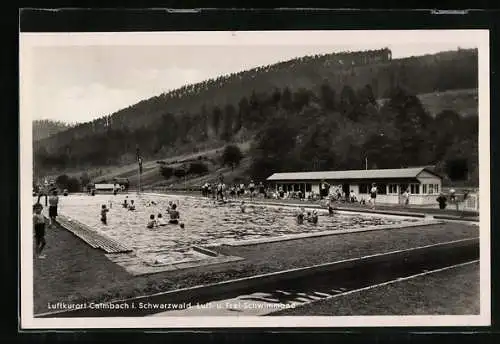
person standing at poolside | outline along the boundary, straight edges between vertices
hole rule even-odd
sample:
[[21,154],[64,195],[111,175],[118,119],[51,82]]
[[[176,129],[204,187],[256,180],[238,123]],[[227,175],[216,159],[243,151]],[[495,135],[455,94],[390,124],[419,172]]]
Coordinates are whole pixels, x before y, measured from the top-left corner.
[[35,235],[36,245],[36,253],[39,259],[43,259],[46,257],[41,253],[46,245],[45,234],[45,224],[46,226],[45,217],[41,213],[43,208],[42,204],[37,202],[33,208],[34,212],[33,217],[33,223]]
[[59,198],[57,194],[57,190],[54,190],[49,198],[49,213],[50,225],[51,227],[55,225],[56,218],[58,215],[58,206]]
[[407,207],[409,204],[410,193],[408,189],[406,189],[403,194],[404,203],[404,207]]
[[255,184],[252,179],[249,184],[250,198],[253,199],[254,195],[255,188]]
[[375,183],[372,183],[372,188],[370,190],[370,196],[371,208],[373,209],[375,208],[375,204],[378,191],[378,190]]

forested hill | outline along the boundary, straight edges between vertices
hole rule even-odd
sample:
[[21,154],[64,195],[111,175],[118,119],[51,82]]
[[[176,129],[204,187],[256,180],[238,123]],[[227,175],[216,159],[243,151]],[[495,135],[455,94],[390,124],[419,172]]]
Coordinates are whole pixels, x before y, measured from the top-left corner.
[[59,132],[66,130],[71,127],[67,124],[62,122],[50,120],[36,120],[32,122],[33,141],[37,141],[51,136]]
[[[376,100],[382,98],[391,99],[402,90],[407,96],[459,89],[477,89],[477,50],[460,50],[403,59],[391,60],[389,50],[382,50],[304,57],[231,75],[184,87],[144,101],[90,123],[82,124],[41,141],[35,145],[35,166],[40,170],[54,168],[58,170],[127,163],[134,160],[136,144],[146,158],[163,157],[178,153],[190,152],[221,146],[228,142],[238,142],[250,140],[263,129],[273,125],[273,118],[285,119],[296,125],[295,129],[306,130],[312,120],[320,122],[327,119],[333,129],[344,131],[335,135],[336,140],[350,139],[352,144],[363,145],[372,134],[373,121],[392,121],[395,117],[389,104],[380,108]],[[398,125],[388,122],[387,127],[399,131]],[[427,157],[423,166],[433,162],[434,157]],[[337,166],[347,167],[358,164],[345,162]]]

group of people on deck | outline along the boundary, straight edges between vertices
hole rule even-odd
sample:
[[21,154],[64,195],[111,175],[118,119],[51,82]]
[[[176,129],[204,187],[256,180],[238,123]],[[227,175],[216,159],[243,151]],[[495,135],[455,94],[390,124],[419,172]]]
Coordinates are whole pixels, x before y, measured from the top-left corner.
[[229,186],[225,184],[221,177],[218,182],[214,183],[205,183],[201,188],[202,195],[205,197],[211,197],[218,200],[223,200],[228,198],[228,196],[232,198],[238,197],[243,197],[244,195],[248,195],[252,198],[260,195],[265,198],[267,198],[267,190],[262,182],[256,184],[252,179],[248,185],[246,185],[243,183],[238,184],[234,184]]

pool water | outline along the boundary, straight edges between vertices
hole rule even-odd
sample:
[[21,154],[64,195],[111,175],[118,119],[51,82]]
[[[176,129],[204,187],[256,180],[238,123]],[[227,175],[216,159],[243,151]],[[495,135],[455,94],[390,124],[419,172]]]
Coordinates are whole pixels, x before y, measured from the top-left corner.
[[[72,195],[60,198],[59,213],[84,224],[134,250],[136,255],[144,261],[160,263],[177,261],[196,256],[192,249],[192,245],[203,246],[217,245],[231,242],[304,233],[359,228],[412,222],[417,220],[399,217],[346,213],[337,213],[331,218],[326,210],[318,210],[319,220],[317,224],[305,223],[299,226],[294,218],[297,208],[247,204],[245,212],[243,214],[238,203],[217,204],[206,198],[175,195],[129,194],[121,195]],[[150,215],[161,213],[165,220],[169,219],[166,209],[169,201],[177,202],[181,222],[185,224],[184,229],[177,225],[168,225],[150,229],[146,227]],[[107,215],[107,225],[100,223],[100,209],[104,203],[110,209]],[[130,211],[121,206],[126,196],[136,204],[136,211]],[[150,205],[149,201],[154,201],[157,205]]]

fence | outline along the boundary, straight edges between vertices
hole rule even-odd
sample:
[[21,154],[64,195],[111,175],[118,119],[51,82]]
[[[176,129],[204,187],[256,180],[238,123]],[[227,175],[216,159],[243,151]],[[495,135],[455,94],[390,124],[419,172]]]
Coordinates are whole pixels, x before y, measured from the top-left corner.
[[468,211],[475,211],[479,212],[479,192],[475,193],[472,193],[468,195],[467,200],[466,198],[464,202],[463,200],[463,210]]

